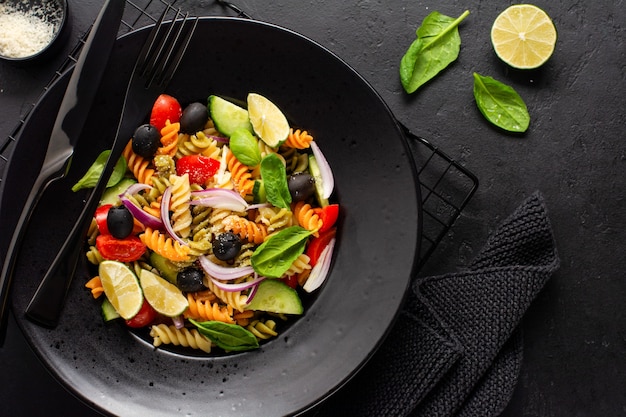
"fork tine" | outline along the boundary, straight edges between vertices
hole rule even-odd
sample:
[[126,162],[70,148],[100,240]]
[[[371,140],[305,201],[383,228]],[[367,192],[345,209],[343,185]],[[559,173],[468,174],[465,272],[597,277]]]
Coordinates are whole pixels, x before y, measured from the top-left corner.
[[141,50],[137,59],[136,64],[135,70],[137,74],[143,74],[146,70],[146,66],[149,61],[151,57],[155,52],[155,45],[157,45],[157,39],[160,31],[163,27],[163,23],[165,18],[171,7],[169,3],[156,22],[154,27],[151,31]]
[[[185,16],[175,42],[172,43],[167,55],[160,77],[157,79],[157,83],[162,86],[168,84],[180,64],[196,28],[199,18],[189,19],[188,16]],[[179,44],[179,38],[184,28],[188,21],[191,21],[191,26]],[[173,52],[177,53],[172,57]]]

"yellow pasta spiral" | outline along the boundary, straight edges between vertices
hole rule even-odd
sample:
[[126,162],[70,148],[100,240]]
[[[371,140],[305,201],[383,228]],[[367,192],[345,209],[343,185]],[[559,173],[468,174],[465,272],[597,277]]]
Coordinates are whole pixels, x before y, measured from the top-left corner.
[[311,206],[303,201],[298,201],[295,206],[293,210],[294,216],[297,219],[298,225],[310,231],[314,231],[313,236],[318,236],[317,230],[321,228],[323,224],[323,221]]
[[191,192],[189,180],[189,176],[187,173],[181,176],[170,176],[171,190],[171,199],[169,208],[172,212],[171,221],[172,219],[172,228],[177,234],[183,238],[185,238],[189,236],[191,228],[192,218],[189,201],[191,197]]
[[190,347],[194,349],[199,349],[207,353],[211,353],[211,341],[199,333],[197,329],[191,329],[185,328],[177,329],[174,325],[159,324],[151,326],[150,335],[153,339],[153,344],[156,348],[162,344],[172,344],[178,346]]
[[302,131],[298,129],[294,132],[293,128],[290,128],[288,137],[286,141],[284,142],[284,146],[297,149],[305,149],[310,147],[310,144],[313,138],[307,131]]
[[128,143],[123,152],[123,156],[125,157],[128,167],[138,181],[143,184],[152,185],[152,177],[154,174],[155,170],[149,167],[150,161],[146,160],[142,157],[134,153],[132,149],[132,140],[128,142]]
[[240,312],[244,311],[247,304],[248,296],[239,291],[234,292],[226,291],[222,290],[215,285],[211,279],[205,279],[204,283],[211,291],[218,298],[227,305]]
[[247,326],[247,329],[254,334],[257,338],[262,340],[277,336],[279,334],[275,331],[276,327],[276,322],[273,320],[259,321],[261,320],[255,320]]
[[218,321],[228,323],[234,323],[233,314],[233,308],[230,306],[221,306],[216,302],[200,299],[196,299],[192,293],[188,293],[187,295],[189,306],[184,314],[185,318],[190,318],[198,320],[213,321]]
[[171,261],[178,262],[186,261],[190,259],[189,255],[190,247],[182,245],[178,242],[169,237],[167,237],[159,232],[148,227],[143,234],[140,235],[140,239],[148,248]]
[[238,235],[243,239],[256,244],[262,244],[268,234],[267,228],[266,226],[236,215],[232,215],[224,219],[224,224],[225,230],[233,232]]
[[160,139],[162,146],[157,149],[157,155],[167,155],[171,157],[175,156],[177,151],[179,138],[180,123],[169,123],[169,120],[164,127],[160,130],[161,135],[161,139]]

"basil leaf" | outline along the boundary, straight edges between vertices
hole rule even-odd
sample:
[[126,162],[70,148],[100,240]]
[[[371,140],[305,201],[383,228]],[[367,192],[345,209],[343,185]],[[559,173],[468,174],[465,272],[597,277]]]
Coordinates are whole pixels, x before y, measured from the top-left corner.
[[304,251],[308,237],[313,233],[299,226],[290,226],[273,235],[260,245],[254,252],[251,257],[251,263],[254,270],[260,275],[270,278],[280,278],[289,268],[292,264]]
[[242,164],[253,167],[259,164],[261,160],[261,153],[258,145],[258,141],[248,129],[241,128],[234,131],[229,140],[230,148],[234,155]]
[[291,197],[288,186],[285,166],[280,158],[274,153],[270,153],[261,160],[260,167],[261,176],[265,187],[267,201],[276,207],[290,209]]
[[195,325],[200,333],[209,339],[219,347],[228,351],[242,351],[254,349],[259,347],[257,338],[248,330],[241,326],[217,321],[212,321],[198,322],[192,319],[188,320]]
[[527,130],[530,122],[530,116],[528,112],[527,107],[523,100],[513,88],[490,77],[474,73],[474,84],[473,91],[476,103],[480,111],[488,121],[505,130],[513,132],[523,132]]
[[[105,150],[100,154],[81,179],[71,188],[75,192],[81,189],[95,187],[100,177],[109,156],[111,150]],[[124,157],[120,157],[116,164],[112,173],[107,183],[107,188],[117,184],[122,179],[125,174],[127,167]]]
[[457,59],[460,49],[461,41],[457,26],[470,12],[466,10],[459,18],[455,19],[434,11],[425,18],[416,32],[417,38],[410,46],[401,60],[400,67],[400,78],[406,93],[413,93],[422,85],[434,77],[451,63]]

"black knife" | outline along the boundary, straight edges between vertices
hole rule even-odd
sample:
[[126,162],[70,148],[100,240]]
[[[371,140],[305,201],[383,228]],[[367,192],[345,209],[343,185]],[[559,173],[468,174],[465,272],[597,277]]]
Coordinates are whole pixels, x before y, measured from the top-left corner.
[[106,0],[91,29],[75,65],[62,101],[51,134],[43,164],[30,192],[15,228],[3,263],[0,278],[0,347],[5,341],[8,314],[7,310],[10,286],[17,258],[23,237],[33,211],[46,187],[54,181],[63,178],[67,174],[76,143],[83,129],[84,124],[93,102],[111,52],[116,39],[125,6],[125,0]]

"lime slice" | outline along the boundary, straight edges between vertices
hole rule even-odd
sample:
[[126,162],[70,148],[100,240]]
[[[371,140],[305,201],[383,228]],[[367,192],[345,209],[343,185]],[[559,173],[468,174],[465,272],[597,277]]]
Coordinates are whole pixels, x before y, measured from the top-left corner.
[[158,313],[171,317],[177,316],[183,313],[188,306],[188,300],[176,286],[163,278],[147,270],[142,270],[140,274],[140,282],[145,297],[148,302]]
[[495,20],[491,32],[491,38],[494,49],[498,57],[511,66],[520,69],[532,69],[543,65],[550,57],[554,51],[557,38],[556,29],[551,19],[542,9],[530,4],[520,4],[511,6],[502,12]]
[[289,132],[289,125],[287,119],[278,107],[268,99],[256,93],[248,93],[247,100],[249,119],[256,135],[270,147],[275,148],[279,146],[287,139]]
[[208,109],[216,129],[221,133],[229,137],[237,130],[242,128],[252,132],[252,127],[249,120],[247,110],[227,100],[215,95],[211,95],[208,99]]
[[105,294],[112,305],[122,318],[129,319],[135,316],[139,311],[143,303],[143,297],[142,290],[136,277],[132,270],[123,263],[117,261],[105,260],[99,264],[99,274]]

